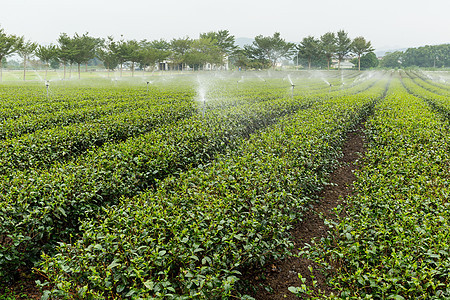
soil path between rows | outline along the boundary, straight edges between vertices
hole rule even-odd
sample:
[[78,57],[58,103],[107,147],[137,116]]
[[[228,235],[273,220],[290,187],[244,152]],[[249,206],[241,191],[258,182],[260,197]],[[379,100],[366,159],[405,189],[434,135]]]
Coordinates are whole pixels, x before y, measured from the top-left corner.
[[[358,168],[358,160],[364,153],[364,142],[365,138],[362,125],[357,128],[357,129],[347,134],[346,141],[343,146],[343,156],[339,161],[340,165],[330,176],[330,185],[325,186],[319,196],[319,202],[314,205],[314,207],[292,231],[295,247],[292,252],[293,256],[288,257],[284,260],[271,263],[267,269],[263,271],[265,276],[252,280],[252,284],[256,289],[256,293],[252,296],[257,300],[279,300],[300,299],[287,289],[291,286],[297,287],[302,284],[297,274],[299,273],[308,279],[307,283],[311,285],[309,266],[317,270],[317,266],[312,261],[294,256],[302,248],[314,238],[319,239],[327,236],[328,228],[324,223],[319,214],[328,219],[333,218],[333,210],[344,199],[352,194],[352,186],[355,179],[354,170]],[[314,270],[313,274],[318,285],[316,286],[323,291],[331,292],[331,288],[326,285],[325,277],[319,272]]]

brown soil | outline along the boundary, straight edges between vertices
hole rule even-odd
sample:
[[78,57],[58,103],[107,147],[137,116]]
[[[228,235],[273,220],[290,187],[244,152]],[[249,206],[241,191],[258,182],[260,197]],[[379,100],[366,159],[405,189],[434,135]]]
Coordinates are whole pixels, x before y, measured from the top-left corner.
[[[36,285],[35,281],[39,280],[43,281],[43,279],[37,275],[32,274],[32,275],[27,274],[23,272],[19,280],[11,284],[6,283],[0,285],[0,296],[7,297],[7,299],[26,299],[28,300],[41,299],[42,294],[39,289]],[[28,270],[28,273],[31,273],[31,270]]]
[[[309,267],[313,267],[313,274],[317,283],[317,289],[330,293],[331,289],[326,283],[325,276],[319,271],[317,265],[311,261],[303,258],[296,257],[298,250],[302,248],[314,238],[319,239],[327,236],[328,227],[323,223],[323,217],[330,219],[334,217],[333,210],[340,202],[352,193],[352,185],[355,178],[353,172],[357,167],[357,160],[364,152],[364,134],[361,127],[356,130],[348,134],[347,139],[343,147],[343,156],[340,160],[340,167],[335,170],[330,176],[331,185],[326,185],[320,195],[320,200],[315,206],[293,230],[292,233],[294,239],[295,247],[292,253],[293,255],[281,261],[277,261],[270,264],[267,270],[263,270],[265,276],[258,276],[254,279],[250,280],[256,291],[253,297],[257,300],[300,299],[288,290],[289,286],[297,287],[301,285],[301,281],[298,277],[298,272],[307,279],[307,283],[311,284]],[[323,215],[322,219],[319,215]]]

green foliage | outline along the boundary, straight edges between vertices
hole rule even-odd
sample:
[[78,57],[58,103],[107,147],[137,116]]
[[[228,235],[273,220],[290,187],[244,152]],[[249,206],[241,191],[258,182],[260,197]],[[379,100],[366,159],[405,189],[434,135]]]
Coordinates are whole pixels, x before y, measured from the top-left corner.
[[[345,214],[339,214],[337,221],[329,221],[333,236],[319,242],[306,252],[324,266],[332,275],[331,283],[339,298],[354,299],[445,299],[450,297],[450,265],[448,228],[450,220],[448,205],[449,183],[445,178],[449,178],[449,168],[442,167],[450,163],[450,154],[448,150],[448,120],[442,120],[423,100],[408,93],[397,78],[392,84],[385,100],[376,105],[374,116],[366,122],[368,148],[362,163],[362,169],[357,172],[357,180],[354,185],[355,193],[347,200]],[[409,88],[415,85],[410,81],[404,81],[405,86]]]
[[351,46],[352,42],[350,38],[348,37],[348,33],[343,30],[339,30],[337,33],[336,38],[336,55],[338,59],[339,63],[339,68],[340,66],[340,62],[349,54],[351,50]]
[[368,53],[374,51],[374,50],[371,45],[371,42],[366,40],[364,37],[360,36],[355,38],[352,42],[351,47],[351,51],[358,56],[358,70],[362,69],[361,68],[360,63],[360,59],[363,54]]
[[389,68],[400,68],[402,64],[401,60],[402,52],[400,51],[396,51],[392,53],[389,52],[385,54],[380,63],[381,68],[382,67]]
[[258,133],[252,135],[235,150],[226,153],[210,163],[158,182],[157,189],[132,198],[124,198],[116,205],[104,210],[102,219],[83,222],[81,226],[83,234],[76,242],[60,244],[56,255],[45,255],[41,270],[50,279],[49,283],[59,283],[51,289],[51,296],[63,297],[81,292],[92,297],[103,299],[110,297],[131,298],[174,298],[179,299],[198,298],[202,299],[227,298],[234,289],[241,270],[255,264],[263,264],[270,259],[282,256],[292,245],[289,239],[289,230],[294,222],[303,215],[313,196],[321,187],[325,176],[335,164],[345,132],[367,114],[375,99],[381,96],[383,88],[382,84],[363,95],[334,98],[281,118],[279,122]]
[[[115,116],[110,118],[113,122],[106,125],[103,119],[100,126],[91,126],[87,123],[85,129],[69,128],[48,131],[36,139],[30,138],[17,141],[9,146],[10,149],[21,149],[25,156],[10,156],[17,151],[6,153],[4,175],[0,185],[4,201],[0,203],[0,218],[4,221],[0,225],[0,235],[12,241],[0,246],[0,255],[6,255],[6,260],[0,262],[1,276],[12,275],[19,265],[30,264],[37,259],[40,251],[51,249],[58,241],[66,239],[77,230],[79,218],[91,217],[101,210],[101,206],[116,203],[121,196],[132,196],[142,191],[153,187],[157,180],[208,161],[216,154],[228,147],[234,147],[235,143],[255,130],[267,126],[286,114],[290,114],[308,105],[303,101],[281,99],[261,102],[258,106],[251,103],[236,107],[232,106],[221,111],[210,111],[205,119],[197,115],[185,119],[192,111],[176,102],[169,105],[151,106],[145,110],[150,116],[142,117],[145,113],[138,111],[135,116],[129,112],[124,113],[122,118],[114,125]],[[78,156],[83,148],[88,152],[79,159],[65,163],[64,160],[71,156]],[[55,164],[44,170],[34,168],[50,165],[53,160],[58,160]],[[113,143],[134,135],[139,135],[120,144]],[[27,154],[33,153],[34,159],[26,160]],[[164,125],[178,119],[182,119],[174,124]],[[8,168],[17,170],[13,175]],[[45,151],[51,148],[51,156]],[[133,123],[134,116],[138,122]],[[96,148],[104,143],[101,149]]]
[[337,40],[336,35],[332,32],[327,32],[320,37],[320,47],[323,54],[327,59],[327,68],[330,69],[330,63],[337,50]]
[[275,67],[278,61],[283,58],[289,59],[292,56],[293,52],[294,45],[285,41],[285,40],[281,38],[281,34],[279,32],[275,32],[273,36],[269,36],[265,37],[261,35],[255,37],[255,39],[252,45],[245,46],[246,55],[252,60],[256,62],[263,67],[268,66]]
[[[379,64],[378,58],[376,56],[372,51],[361,56],[360,61],[360,67],[361,69],[365,69],[376,68]],[[358,65],[358,58],[355,58],[350,61],[355,65]]]

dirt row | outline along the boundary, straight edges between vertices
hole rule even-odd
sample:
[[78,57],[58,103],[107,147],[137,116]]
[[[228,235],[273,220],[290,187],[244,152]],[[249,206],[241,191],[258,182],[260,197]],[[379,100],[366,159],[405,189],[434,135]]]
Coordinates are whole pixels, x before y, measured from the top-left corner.
[[317,288],[327,292],[331,292],[330,288],[326,284],[326,280],[323,274],[317,271],[318,267],[312,261],[297,257],[298,249],[302,248],[314,238],[319,239],[327,236],[328,228],[323,222],[323,218],[329,219],[333,218],[333,210],[341,202],[352,193],[352,186],[355,176],[353,172],[358,166],[358,160],[365,152],[364,143],[365,138],[362,126],[348,134],[343,149],[343,157],[339,160],[340,166],[330,176],[331,185],[326,185],[319,196],[320,201],[315,205],[313,210],[308,213],[304,218],[302,222],[296,225],[292,232],[294,240],[295,246],[291,256],[281,261],[271,263],[261,276],[257,276],[251,281],[256,290],[255,294],[251,295],[257,300],[300,299],[287,289],[291,286],[297,287],[301,285],[301,280],[297,277],[299,273],[311,283],[310,278],[311,272],[308,268],[313,267],[313,274],[317,283]]

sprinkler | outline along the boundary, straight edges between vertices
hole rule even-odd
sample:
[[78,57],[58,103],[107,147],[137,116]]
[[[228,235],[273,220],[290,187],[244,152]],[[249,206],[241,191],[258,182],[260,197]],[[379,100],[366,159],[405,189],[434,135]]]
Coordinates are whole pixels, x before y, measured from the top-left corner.
[[291,92],[291,96],[293,100],[294,95],[294,91],[295,85],[292,81],[290,75],[287,76],[287,77],[290,83],[292,88]]
[[329,84],[330,87],[329,92],[331,92],[332,84]]
[[49,96],[49,81],[46,81],[45,83],[47,94],[47,99]]
[[149,90],[149,83],[151,82],[148,81],[146,82],[147,86],[147,94]]
[[203,118],[205,117],[206,103],[206,101],[204,97],[203,99],[203,110],[202,114]]

